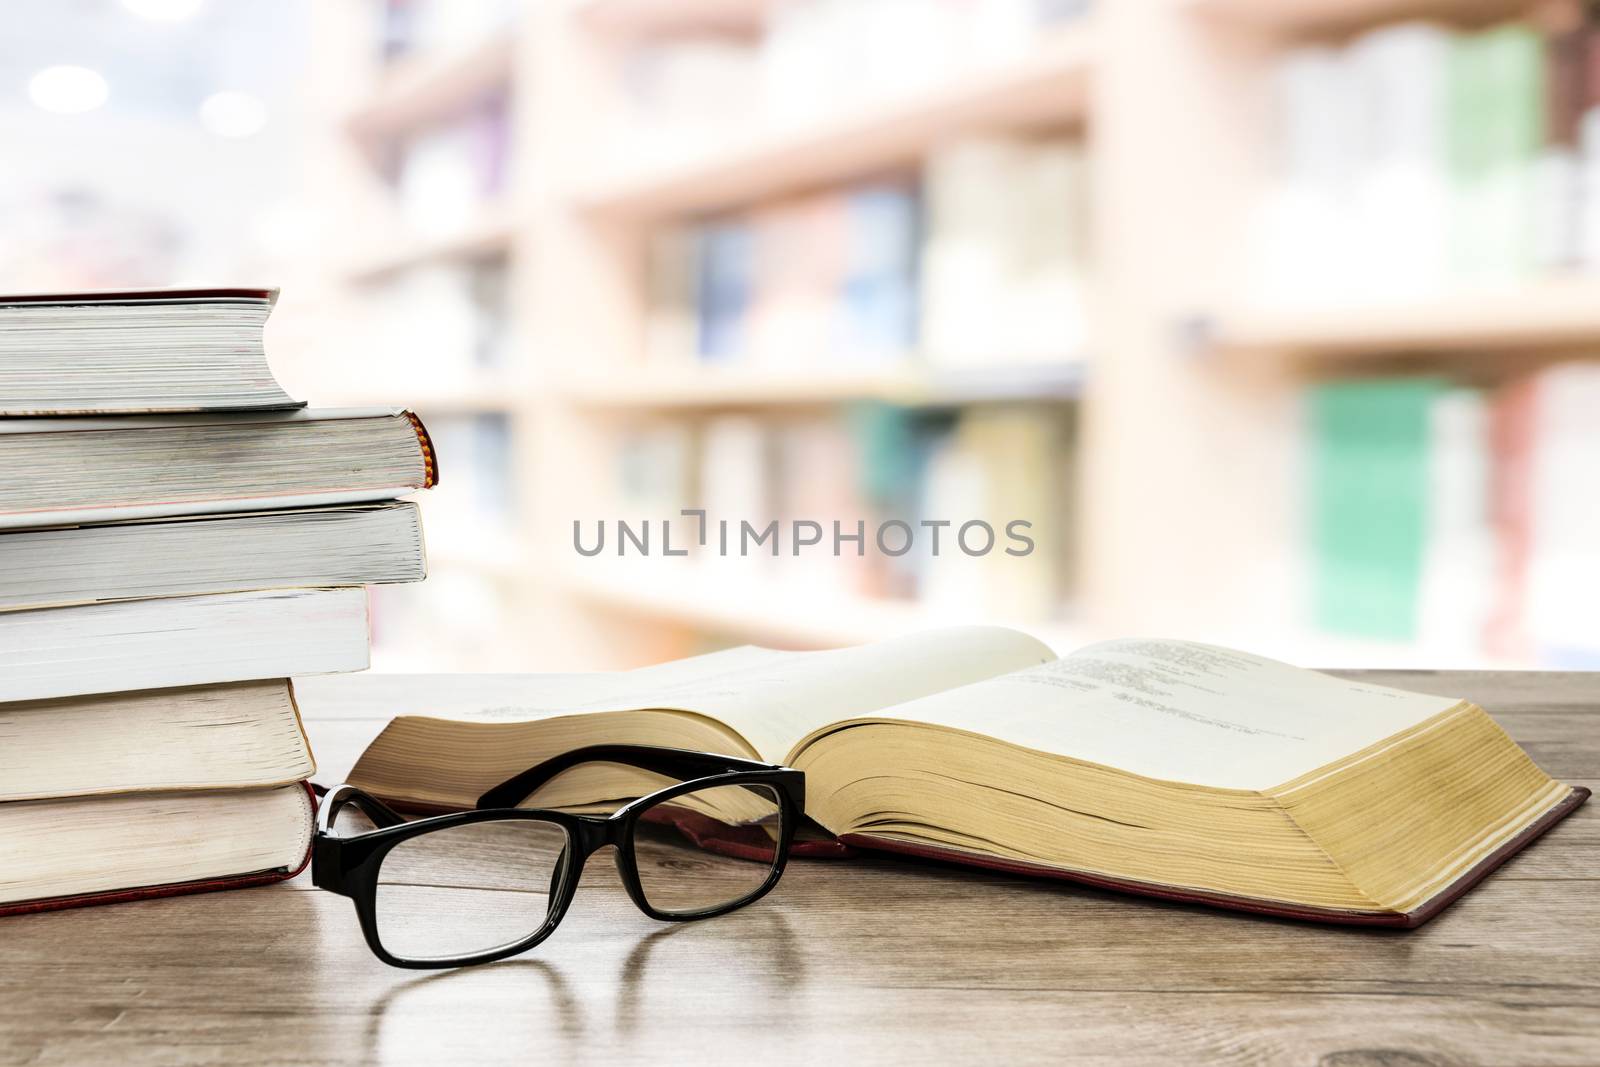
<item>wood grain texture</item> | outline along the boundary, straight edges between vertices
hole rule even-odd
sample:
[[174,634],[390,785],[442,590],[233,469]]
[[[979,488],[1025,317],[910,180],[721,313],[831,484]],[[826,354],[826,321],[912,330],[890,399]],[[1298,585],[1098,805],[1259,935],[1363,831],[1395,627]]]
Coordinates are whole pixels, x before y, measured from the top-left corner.
[[[367,953],[348,901],[314,890],[304,876],[282,886],[11,919],[0,925],[0,1065],[161,1064],[500,1064],[701,1060],[732,1063],[1089,1062],[1363,1065],[1600,1063],[1600,806],[1589,804],[1430,924],[1415,932],[1321,927],[1153,902],[1080,888],[881,858],[844,863],[796,862],[772,897],[740,913],[699,924],[658,925],[633,909],[603,855],[592,860],[582,890],[557,935],[524,958],[475,970],[432,974],[387,969]],[[1600,678],[1583,674],[1340,672],[1367,680],[1470,698],[1484,705],[1549,771],[1577,784],[1600,786]],[[371,679],[307,686],[302,703],[325,781],[336,781],[385,720],[380,700],[356,699],[354,689],[452,692],[450,679]]]

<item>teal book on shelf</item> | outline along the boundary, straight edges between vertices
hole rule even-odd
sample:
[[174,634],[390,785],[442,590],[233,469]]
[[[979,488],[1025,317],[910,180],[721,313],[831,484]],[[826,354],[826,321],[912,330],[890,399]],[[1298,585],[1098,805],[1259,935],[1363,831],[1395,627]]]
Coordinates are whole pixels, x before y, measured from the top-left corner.
[[1308,404],[1311,440],[1310,517],[1313,616],[1318,628],[1329,633],[1388,640],[1415,639],[1428,519],[1430,411],[1447,384],[1435,378],[1339,381],[1312,387]]

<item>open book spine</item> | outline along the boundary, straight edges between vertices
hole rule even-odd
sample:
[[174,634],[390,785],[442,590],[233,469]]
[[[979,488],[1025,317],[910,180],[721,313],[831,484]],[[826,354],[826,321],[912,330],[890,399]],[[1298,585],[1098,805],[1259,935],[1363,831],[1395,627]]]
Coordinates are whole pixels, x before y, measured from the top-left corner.
[[1201,904],[1275,917],[1336,924],[1413,928],[1428,921],[1584,803],[1590,797],[1590,789],[1574,786],[1564,799],[1511,840],[1478,862],[1419,908],[1409,912],[1381,912],[1332,909],[1282,903],[1215,892],[1122,879],[1095,873],[1071,870],[921,843],[877,837],[869,834],[844,834],[838,839],[844,845],[870,851],[880,851],[1027,876],[1075,882],[1098,888],[1137,894],[1182,903]]
[[[212,892],[261,886],[291,879],[303,871],[311,860],[313,842],[309,836],[306,851],[294,868],[285,867],[236,875],[91,893],[21,901],[0,905],[0,917]],[[309,782],[301,782],[310,801],[311,823],[314,828],[318,801]]]

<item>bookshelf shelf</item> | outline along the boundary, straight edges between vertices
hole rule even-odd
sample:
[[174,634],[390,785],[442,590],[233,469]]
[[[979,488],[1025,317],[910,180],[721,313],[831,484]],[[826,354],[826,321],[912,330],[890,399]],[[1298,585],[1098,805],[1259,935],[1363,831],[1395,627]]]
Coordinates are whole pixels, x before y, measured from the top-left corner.
[[458,261],[508,255],[514,246],[519,225],[511,210],[503,205],[484,209],[479,220],[455,233],[437,237],[415,238],[398,242],[350,268],[345,275],[347,282],[364,283],[378,280],[420,265],[437,262]]
[[509,84],[513,76],[515,33],[509,27],[473,45],[442,55],[422,55],[398,61],[394,69],[384,73],[373,93],[346,116],[346,128],[358,139],[369,142],[397,136],[428,125],[459,111],[481,97]]
[[1528,0],[1190,0],[1189,7],[1196,12],[1297,34],[1335,33],[1385,22],[1413,19],[1433,19],[1466,24],[1478,24],[1525,13],[1536,5]]
[[[674,580],[642,580],[640,575],[610,576],[581,573],[581,568],[541,571],[540,582],[557,591],[604,608],[700,629],[728,633],[748,639],[802,647],[827,647],[864,643],[907,632],[941,626],[975,624],[973,617],[947,618],[911,602],[863,597],[808,597],[803,587],[774,584],[766,594],[753,597],[743,590],[736,598],[719,594],[720,584],[686,575]],[[1081,632],[1065,623],[1019,624],[1055,648],[1070,648],[1085,642]],[[751,606],[782,604],[782,611]]]
[[888,100],[829,122],[809,123],[733,140],[736,149],[658,167],[627,168],[620,176],[602,178],[573,192],[578,206],[594,214],[631,217],[661,217],[727,208],[808,187],[840,182],[914,161],[933,144],[966,133],[1070,125],[1083,121],[1096,38],[1090,26],[1076,26],[1050,33],[1022,59],[904,97]]
[[651,370],[560,383],[555,390],[571,404],[591,409],[648,410],[784,407],[812,407],[852,401],[875,401],[910,407],[957,406],[988,401],[1069,400],[1080,396],[1084,377],[1081,361],[1064,362],[1012,368],[984,368],[981,372],[933,370],[918,368],[872,373],[833,372],[808,373],[705,369]]
[[1445,355],[1503,349],[1525,350],[1569,348],[1600,343],[1600,279],[1570,278],[1542,282],[1518,288],[1402,304],[1295,311],[1251,312],[1221,315],[1204,330],[1213,346],[1225,351],[1245,353],[1286,353],[1349,358],[1424,353]]
[[770,5],[768,0],[587,0],[578,7],[578,15],[589,27],[601,33],[622,38],[638,38],[692,31],[753,32],[761,26]]

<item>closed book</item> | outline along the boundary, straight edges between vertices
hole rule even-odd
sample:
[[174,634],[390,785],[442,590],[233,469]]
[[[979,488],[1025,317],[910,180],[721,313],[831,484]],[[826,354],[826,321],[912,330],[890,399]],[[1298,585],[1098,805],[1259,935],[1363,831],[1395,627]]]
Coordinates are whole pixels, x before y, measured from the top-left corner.
[[1537,388],[1533,378],[1522,378],[1497,389],[1490,411],[1490,438],[1495,460],[1490,489],[1491,520],[1498,551],[1493,600],[1487,632],[1487,647],[1490,653],[1512,659],[1529,659],[1534,654],[1528,632],[1527,595],[1532,550],[1533,472],[1535,459]]
[[1483,391],[1469,388],[1451,388],[1438,394],[1429,410],[1428,481],[1423,563],[1419,593],[1418,637],[1422,646],[1445,656],[1471,655],[1483,648],[1493,605],[1497,550],[1490,518],[1490,489],[1494,458],[1492,453],[1490,403]]
[[1581,110],[1577,133],[1577,191],[1580,215],[1577,238],[1577,250],[1580,266],[1592,270],[1600,266],[1600,25],[1591,20],[1584,28],[1581,58],[1583,69]]
[[291,684],[284,678],[200,686],[152,689],[0,703],[0,718],[7,744],[0,751],[0,803],[154,791],[191,791],[271,787],[307,779],[316,768],[298,714]]
[[1535,168],[1533,196],[1532,239],[1535,266],[1543,270],[1572,269],[1581,260],[1582,204],[1580,156],[1580,126],[1588,92],[1587,52],[1591,33],[1582,6],[1562,3],[1542,7],[1545,56],[1544,134]]
[[1534,27],[1510,23],[1456,39],[1450,62],[1449,145],[1454,195],[1452,214],[1452,268],[1457,279],[1468,284],[1497,284],[1522,279],[1535,263],[1534,221],[1536,162],[1545,134],[1546,77],[1544,43]]
[[1276,137],[1271,188],[1260,204],[1254,224],[1253,287],[1265,303],[1336,304],[1349,297],[1360,247],[1359,237],[1348,223],[1360,153],[1352,65],[1343,51],[1324,45],[1305,45],[1288,49],[1271,73]]
[[298,408],[303,405],[284,392],[267,367],[262,334],[278,293],[268,289],[152,289],[127,291],[0,295],[0,416],[231,411]]
[[304,782],[272,788],[217,791],[143,793],[0,804],[0,839],[11,859],[0,881],[0,916],[12,915],[264,885],[294,877],[309,861],[316,805],[310,789]]
[[1442,289],[1447,281],[1449,237],[1447,135],[1448,77],[1452,32],[1444,27],[1418,22],[1383,27],[1362,36],[1348,50],[1359,121],[1357,162],[1353,190],[1354,223],[1360,268],[1351,280],[1354,297],[1377,300],[1424,296]]
[[8,473],[0,483],[0,527],[31,527],[188,514],[383,500],[436,484],[437,465],[433,446],[420,420],[410,413],[386,409],[355,409],[221,416],[128,417],[113,419],[35,419],[0,422],[0,469]]
[[128,690],[360,670],[368,666],[369,629],[366,590],[359,588],[293,589],[126,601],[0,613],[0,701],[41,699]]
[[410,501],[261,512],[191,516],[0,531],[0,612],[134,599],[276,589],[351,586],[421,581],[427,572],[419,509]]
[[838,281],[838,318],[832,350],[856,360],[903,358],[916,344],[917,302],[917,262],[920,240],[919,203],[913,187],[886,183],[851,191],[845,199],[845,241],[842,276]]
[[1308,412],[1312,438],[1309,500],[1313,582],[1313,615],[1316,625],[1327,632],[1379,639],[1407,641],[1416,638],[1427,518],[1430,460],[1430,410],[1445,384],[1432,378],[1335,382],[1312,387]]
[[755,239],[750,227],[743,222],[730,220],[710,224],[702,231],[698,244],[699,266],[695,289],[698,301],[698,354],[703,362],[722,362],[739,357],[749,349],[746,318],[749,311],[754,280]]
[[1580,361],[1546,368],[1533,377],[1528,503],[1528,535],[1525,604],[1526,630],[1540,661],[1562,669],[1591,670],[1600,667],[1600,635],[1595,626],[1594,605],[1600,601],[1600,558],[1595,551],[1600,538],[1600,508],[1589,490],[1600,463],[1600,428],[1595,419],[1596,404],[1600,404],[1600,367]]
[[0,750],[0,853],[8,858],[0,877],[0,915],[262,884],[291,876],[306,863],[311,838],[313,801],[304,781],[315,769],[288,680],[282,678],[242,683],[0,703],[0,730],[7,742]]

